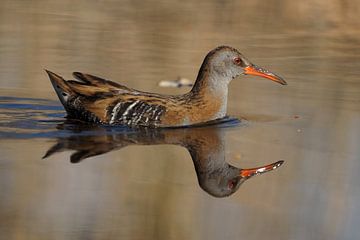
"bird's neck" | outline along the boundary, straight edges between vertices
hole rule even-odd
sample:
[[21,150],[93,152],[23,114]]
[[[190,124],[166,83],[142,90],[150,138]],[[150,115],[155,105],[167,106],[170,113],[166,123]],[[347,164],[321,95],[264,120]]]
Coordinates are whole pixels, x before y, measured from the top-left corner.
[[214,111],[213,119],[221,118],[226,116],[227,107],[228,89],[228,81],[224,76],[220,76],[217,74],[212,72],[207,69],[200,69],[200,71],[196,81],[190,93],[192,95],[192,99],[199,102],[205,106],[203,107],[210,106],[214,106],[214,105],[218,106],[217,111]]

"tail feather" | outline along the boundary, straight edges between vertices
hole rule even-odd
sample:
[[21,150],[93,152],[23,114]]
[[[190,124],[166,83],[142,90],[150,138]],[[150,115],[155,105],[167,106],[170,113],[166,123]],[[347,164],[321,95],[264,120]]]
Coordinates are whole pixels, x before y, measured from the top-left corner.
[[63,105],[66,106],[67,101],[70,95],[74,94],[74,92],[69,85],[66,80],[65,80],[60,76],[48,70],[45,70],[49,76],[51,82],[53,86],[55,91]]
[[43,159],[44,159],[52,155],[65,149],[66,149],[66,147],[64,143],[62,142],[58,142],[58,143],[52,146],[45,154],[42,158]]

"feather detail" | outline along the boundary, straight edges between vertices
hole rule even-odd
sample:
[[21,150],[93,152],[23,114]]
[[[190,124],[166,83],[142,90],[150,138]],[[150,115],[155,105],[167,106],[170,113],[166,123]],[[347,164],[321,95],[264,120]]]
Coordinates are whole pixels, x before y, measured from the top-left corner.
[[[139,126],[156,127],[168,127],[190,125],[196,123],[205,122],[218,117],[214,114],[219,111],[220,104],[216,97],[202,96],[200,92],[195,95],[191,92],[183,95],[174,96],[149,93],[135,90],[105,79],[91,75],[77,72],[72,73],[77,80],[65,80],[61,77],[49,71],[48,73],[56,91],[68,114],[68,118],[75,118],[90,122],[114,125],[125,125],[133,127]],[[62,92],[66,92],[70,93],[65,101],[64,97],[56,89],[57,85],[61,86]]]

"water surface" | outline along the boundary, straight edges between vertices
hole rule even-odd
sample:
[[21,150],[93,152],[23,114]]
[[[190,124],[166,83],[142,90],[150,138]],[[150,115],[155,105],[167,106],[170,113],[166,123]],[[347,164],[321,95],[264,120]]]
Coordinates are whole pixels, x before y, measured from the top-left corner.
[[[252,1],[248,3],[213,1],[183,2],[161,1],[156,4],[133,1],[119,3],[115,1],[83,2],[64,1],[56,3],[40,1],[2,1],[0,14],[0,239],[262,239],[359,239],[357,226],[360,219],[360,174],[360,44],[357,2],[349,5],[326,1],[315,4],[286,1]],[[219,126],[209,126],[195,130],[160,131],[144,133],[121,127],[113,128],[92,126],[66,121],[64,112],[43,69],[49,69],[70,79],[72,71],[82,71],[108,78],[140,90],[162,93],[179,94],[190,89],[158,88],[158,81],[175,79],[180,76],[194,80],[203,58],[210,49],[224,44],[236,47],[255,64],[263,66],[285,78],[288,83],[285,87],[259,78],[247,76],[235,80],[230,84],[228,106],[229,115],[243,122],[231,121]],[[240,185],[236,182],[221,182],[211,183],[197,171],[194,156],[184,143],[190,136],[200,140],[215,151],[206,154],[217,164],[209,165],[218,170],[212,179],[221,179],[222,169],[252,168],[284,160],[284,164],[274,171],[252,178]],[[226,197],[213,196],[219,186],[236,190]]]

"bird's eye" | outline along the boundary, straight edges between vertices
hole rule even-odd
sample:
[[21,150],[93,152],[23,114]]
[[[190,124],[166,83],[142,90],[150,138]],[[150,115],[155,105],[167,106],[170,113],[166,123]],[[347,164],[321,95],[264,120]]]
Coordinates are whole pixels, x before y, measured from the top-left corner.
[[234,64],[239,65],[241,64],[241,59],[239,57],[235,57],[233,60]]
[[229,180],[228,183],[228,187],[229,189],[233,189],[237,184],[238,180],[237,182],[237,179],[231,179],[233,180]]

